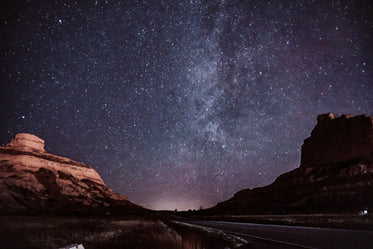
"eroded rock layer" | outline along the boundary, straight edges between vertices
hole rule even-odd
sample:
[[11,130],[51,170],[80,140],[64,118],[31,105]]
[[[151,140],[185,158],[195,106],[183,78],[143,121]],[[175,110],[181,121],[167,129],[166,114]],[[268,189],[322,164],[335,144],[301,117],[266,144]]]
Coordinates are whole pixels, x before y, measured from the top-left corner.
[[88,165],[49,153],[44,150],[44,141],[41,139],[31,134],[22,133],[17,135],[10,143],[5,146],[0,146],[0,213],[15,213],[19,212],[34,213],[94,213],[130,211],[140,210],[141,208],[134,204],[128,201],[126,196],[120,195],[115,192],[106,186],[98,173]]

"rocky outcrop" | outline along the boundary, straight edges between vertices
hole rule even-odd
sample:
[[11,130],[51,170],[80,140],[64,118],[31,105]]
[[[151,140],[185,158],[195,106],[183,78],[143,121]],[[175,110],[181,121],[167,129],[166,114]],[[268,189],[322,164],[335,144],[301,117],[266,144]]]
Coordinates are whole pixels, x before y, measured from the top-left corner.
[[131,212],[141,210],[140,207],[128,201],[127,197],[118,194],[106,186],[100,176],[93,168],[80,162],[74,161],[68,158],[58,156],[50,153],[44,150],[44,141],[36,136],[30,134],[22,133],[17,135],[10,143],[5,146],[0,146],[0,213],[15,213],[19,212],[32,213],[82,213]]
[[357,160],[363,162],[373,162],[373,134],[372,129],[373,123],[372,118],[365,115],[358,116],[346,115],[337,118],[331,113],[327,114],[319,115],[317,124],[313,130],[310,137],[305,140],[302,147],[301,162],[302,167],[322,166],[328,164],[332,164],[352,160]]
[[304,213],[324,213],[347,212],[356,212],[367,209],[373,208],[373,125],[372,118],[365,115],[358,116],[344,115],[337,117],[330,113],[317,116],[318,121],[309,138],[305,140],[302,147],[301,164],[299,168],[280,176],[270,185],[261,188],[247,189],[237,192],[232,198],[204,212],[218,214],[259,214]]
[[11,147],[17,150],[22,151],[45,151],[44,148],[45,144],[44,140],[43,140],[36,136],[31,134],[23,133],[18,133],[20,134],[16,134],[15,138],[7,145],[7,147]]

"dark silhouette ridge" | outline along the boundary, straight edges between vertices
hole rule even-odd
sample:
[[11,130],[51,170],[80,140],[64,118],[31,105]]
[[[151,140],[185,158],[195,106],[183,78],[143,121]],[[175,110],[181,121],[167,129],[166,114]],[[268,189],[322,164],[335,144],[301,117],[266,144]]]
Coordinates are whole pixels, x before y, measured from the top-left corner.
[[251,189],[245,189],[238,192],[229,200],[219,203],[215,207],[200,212],[207,214],[274,214],[297,213],[331,213],[358,212],[362,210],[367,210],[373,206],[373,118],[365,115],[356,116],[346,115],[336,117],[331,113],[317,116],[318,121],[309,138],[305,139],[302,149],[301,162],[300,167],[280,176],[270,185],[263,187]]

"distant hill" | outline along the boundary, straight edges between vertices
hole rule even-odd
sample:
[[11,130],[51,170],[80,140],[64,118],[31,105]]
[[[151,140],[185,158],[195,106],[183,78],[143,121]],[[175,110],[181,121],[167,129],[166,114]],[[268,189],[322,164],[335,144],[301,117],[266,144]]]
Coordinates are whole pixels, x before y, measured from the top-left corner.
[[4,214],[19,213],[69,213],[92,214],[116,213],[124,214],[144,211],[144,209],[128,201],[127,197],[116,193],[105,185],[100,176],[93,168],[82,163],[74,161],[68,158],[57,156],[44,150],[44,141],[36,136],[25,133],[19,133],[7,146],[0,146],[0,213]]
[[213,208],[201,211],[206,214],[274,214],[297,213],[331,213],[358,212],[362,210],[373,210],[373,118],[365,115],[358,116],[344,115],[337,117],[330,113],[317,116],[318,121],[310,137],[305,140],[302,147],[301,162],[300,167],[280,176],[270,185],[258,188],[242,190],[238,192],[229,200],[219,203]]

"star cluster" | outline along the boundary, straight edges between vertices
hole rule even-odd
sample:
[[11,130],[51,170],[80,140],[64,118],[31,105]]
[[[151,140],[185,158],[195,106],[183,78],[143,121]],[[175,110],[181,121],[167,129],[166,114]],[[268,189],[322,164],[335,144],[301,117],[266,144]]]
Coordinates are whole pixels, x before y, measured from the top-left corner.
[[373,115],[373,38],[372,2],[368,1],[298,1],[235,1],[231,0],[211,1],[192,0],[188,1],[33,1],[2,1],[0,23],[0,119],[0,142],[5,144],[18,132],[32,133],[46,140],[46,149],[53,153],[84,162],[97,170],[107,185],[136,203],[155,209],[191,209],[211,206],[232,196],[239,189],[267,185],[281,174],[299,166],[301,145],[315,124],[317,115],[328,112]]

